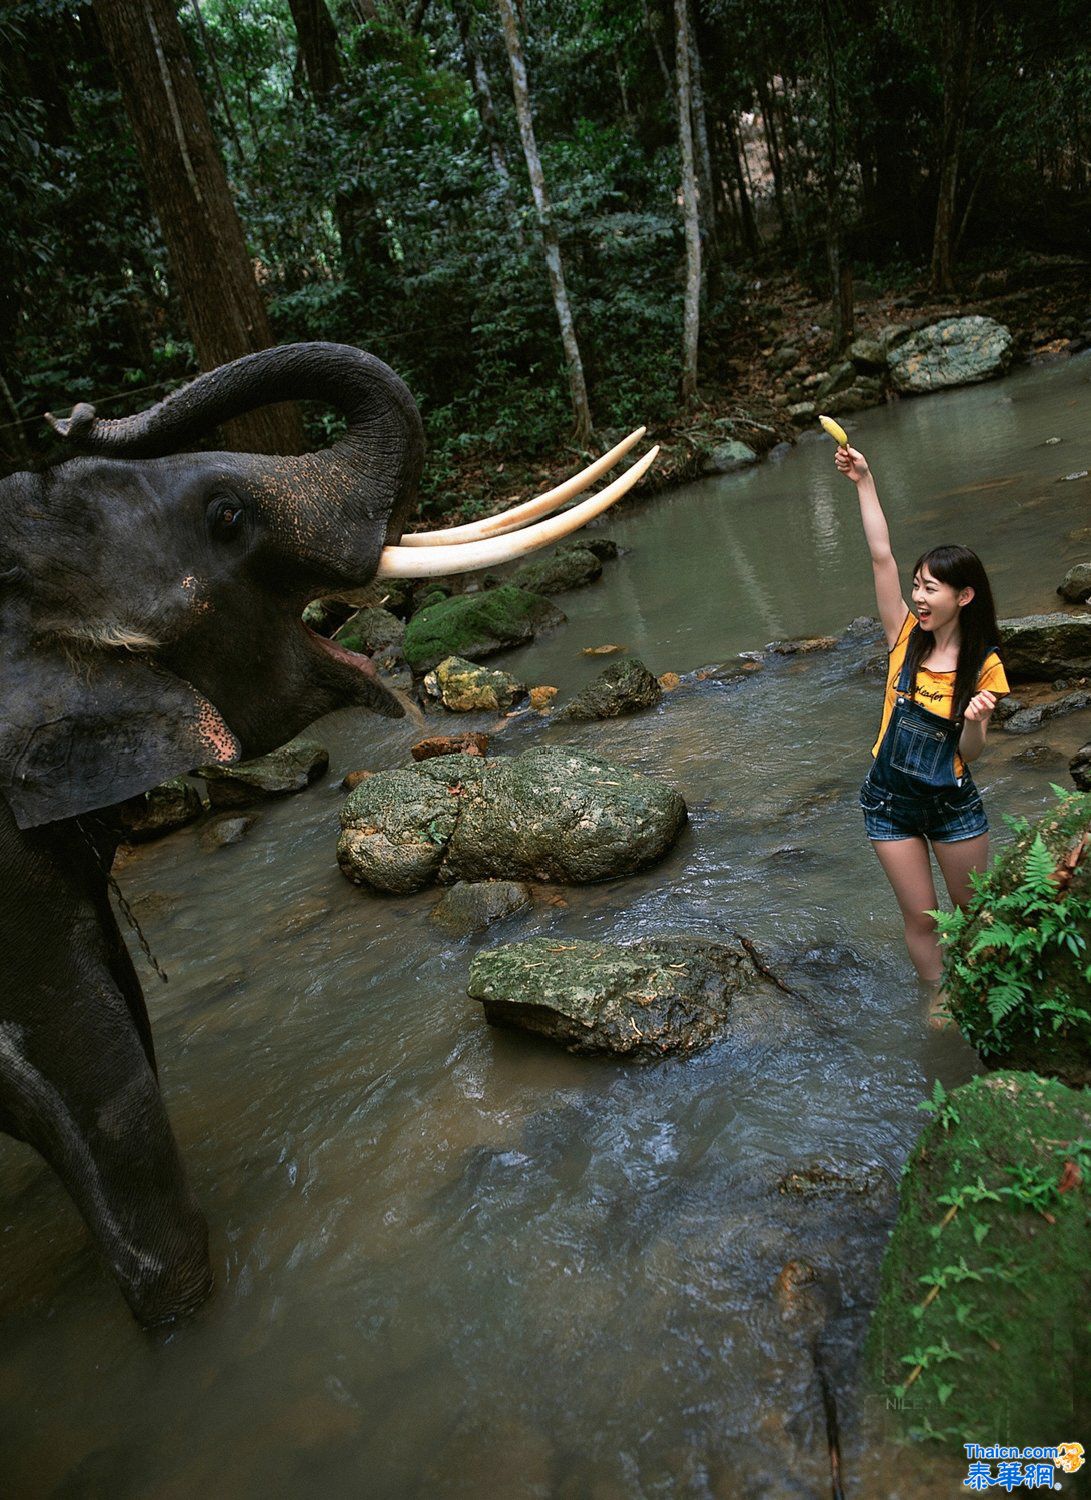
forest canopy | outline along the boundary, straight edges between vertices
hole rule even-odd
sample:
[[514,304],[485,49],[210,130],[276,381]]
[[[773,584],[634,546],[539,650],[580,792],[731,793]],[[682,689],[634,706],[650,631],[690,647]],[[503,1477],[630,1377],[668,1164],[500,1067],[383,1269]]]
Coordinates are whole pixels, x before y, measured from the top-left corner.
[[[565,440],[579,414],[570,353],[577,346],[589,418],[597,431],[665,417],[681,400],[690,326],[697,387],[719,378],[718,351],[747,286],[774,267],[788,267],[834,307],[830,337],[836,346],[855,276],[928,280],[944,291],[1028,252],[1085,253],[1091,234],[1091,45],[1087,7],[1075,0],[1020,6],[1005,0],[893,0],[877,5],[818,0],[744,5],[733,0],[524,0],[183,0],[153,0],[181,36],[179,55],[159,50],[169,100],[186,98],[172,70],[190,67],[227,185],[226,211],[205,192],[216,261],[223,213],[236,213],[269,341],[329,339],[370,348],[406,378],[425,415],[433,485],[468,451],[533,454]],[[109,416],[149,404],[209,361],[195,321],[224,322],[220,291],[186,288],[178,235],[171,236],[170,181],[158,184],[130,95],[123,104],[125,0],[16,0],[0,13],[3,101],[0,117],[0,457],[9,469],[43,452],[43,408],[91,399]],[[567,342],[549,245],[562,272],[571,326]],[[163,172],[202,168],[193,146]],[[528,114],[518,113],[521,65]]]

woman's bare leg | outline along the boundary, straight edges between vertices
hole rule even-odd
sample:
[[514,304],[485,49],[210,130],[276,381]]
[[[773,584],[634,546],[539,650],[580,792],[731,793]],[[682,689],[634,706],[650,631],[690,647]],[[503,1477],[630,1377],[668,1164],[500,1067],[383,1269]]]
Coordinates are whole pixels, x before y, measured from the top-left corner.
[[961,908],[967,905],[973,894],[969,879],[971,871],[983,872],[988,865],[989,836],[986,832],[978,837],[954,842],[937,842],[932,845],[952,903]]
[[928,913],[938,906],[927,845],[923,836],[896,840],[871,840],[876,854],[899,902],[903,918],[906,942],[910,956],[918,973],[923,980],[934,983],[940,979],[942,962],[933,919]]

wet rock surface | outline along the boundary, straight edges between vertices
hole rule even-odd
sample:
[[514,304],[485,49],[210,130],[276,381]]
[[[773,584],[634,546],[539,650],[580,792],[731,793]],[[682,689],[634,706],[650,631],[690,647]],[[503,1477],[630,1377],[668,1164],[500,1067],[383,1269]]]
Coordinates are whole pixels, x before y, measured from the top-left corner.
[[686,805],[676,791],[629,769],[569,750],[541,747],[510,759],[445,756],[375,775],[351,792],[342,811],[337,860],[347,877],[378,890],[404,893],[420,889],[434,880],[532,879],[580,884],[628,874],[662,857],[686,821]]
[[293,741],[268,755],[234,765],[203,767],[194,773],[205,780],[212,809],[221,809],[252,806],[265,800],[301,792],[327,772],[329,764],[329,751],[315,741],[301,739]]
[[249,831],[258,820],[255,813],[235,815],[226,814],[212,819],[201,831],[200,842],[203,849],[210,852],[233,845],[243,840]]
[[556,714],[557,720],[600,720],[636,713],[656,705],[662,696],[662,686],[643,663],[636,658],[628,658],[609,666],[581,692]]
[[550,595],[585,586],[598,579],[602,572],[602,558],[592,549],[581,544],[558,549],[551,554],[532,561],[522,566],[506,580],[507,584],[542,595]]
[[1014,698],[1007,705],[1007,711],[998,726],[1005,732],[1012,734],[1029,734],[1040,728],[1044,722],[1091,707],[1091,691],[1080,690],[1066,693],[1048,701],[1022,707],[1020,699]]
[[888,352],[888,365],[893,386],[900,392],[920,394],[986,380],[1004,373],[1013,357],[1014,343],[1009,330],[992,318],[972,316],[943,319],[908,336]]
[[777,1188],[779,1192],[804,1197],[844,1194],[862,1196],[880,1192],[889,1180],[878,1163],[855,1164],[826,1161],[814,1161],[798,1165],[778,1179]]
[[475,731],[469,731],[459,735],[429,737],[418,742],[411,747],[411,755],[414,761],[420,761],[443,755],[464,754],[484,756],[488,750],[489,738],[487,734]]
[[1009,680],[1023,679],[1051,681],[1055,679],[1091,673],[1091,611],[1085,614],[1057,612],[1000,620],[1002,652]]
[[171,780],[147,792],[129,799],[118,808],[118,815],[124,838],[132,842],[145,842],[162,836],[194,821],[202,815],[203,807],[199,793],[191,783],[180,777]]
[[760,457],[749,445],[737,440],[731,440],[706,449],[701,457],[700,470],[701,475],[729,474],[758,462]]
[[1091,599],[1091,562],[1082,562],[1069,569],[1056,592],[1068,602],[1082,604]]
[[451,656],[440,662],[433,671],[426,674],[423,685],[426,694],[439,700],[444,707],[454,712],[481,710],[505,711],[526,694],[526,687],[509,673],[480,666],[457,656]]
[[394,662],[400,661],[405,630],[405,625],[398,617],[385,608],[374,607],[360,610],[337,629],[333,637],[334,641],[348,650],[374,657],[379,666],[389,658]]
[[728,945],[681,939],[644,939],[632,944],[558,943],[546,937],[479,952],[471,966],[468,994],[482,1003],[489,1024],[522,1029],[558,1042],[570,1052],[648,1059],[703,1049],[723,1034],[734,994],[742,987],[763,983],[745,953]]
[[1070,773],[1077,788],[1083,791],[1091,791],[1091,743],[1083,746],[1075,755],[1070,763]]
[[532,907],[530,887],[521,882],[495,880],[478,882],[456,882],[443,896],[432,911],[432,920],[452,936],[460,937],[487,929],[491,924]]
[[406,629],[403,645],[404,654],[413,671],[423,674],[448,657],[457,656],[476,662],[507,648],[529,642],[538,631],[561,624],[567,617],[544,596],[506,584],[483,592],[439,599],[413,615]]

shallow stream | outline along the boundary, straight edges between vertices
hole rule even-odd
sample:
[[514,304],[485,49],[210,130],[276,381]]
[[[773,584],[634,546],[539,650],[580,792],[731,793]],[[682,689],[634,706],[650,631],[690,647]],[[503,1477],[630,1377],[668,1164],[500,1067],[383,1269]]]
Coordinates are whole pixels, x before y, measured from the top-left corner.
[[[882,683],[862,665],[880,649],[876,632],[851,635],[829,653],[775,659],[740,683],[715,668],[776,638],[839,632],[875,607],[852,487],[834,472],[832,443],[816,435],[777,460],[647,502],[603,529],[625,549],[596,586],[560,597],[568,625],[498,664],[569,695],[605,664],[581,649],[617,641],[659,673],[703,669],[648,714],[603,725],[552,726],[531,715],[498,727],[497,751],[543,741],[585,748],[676,784],[690,805],[690,825],[664,863],[632,880],[538,894],[535,910],[471,941],[451,941],[429,919],[439,893],[378,899],[347,884],[333,859],[342,775],[402,763],[419,731],[352,712],[325,720],[314,733],[332,750],[328,781],[266,811],[242,843],[209,853],[193,828],[137,851],[118,876],[171,983],[143,971],[169,1113],[211,1231],[219,1291],[193,1323],[167,1336],[142,1335],[96,1262],[64,1190],[27,1148],[0,1137],[0,1493],[17,1497],[360,1497],[817,1497],[829,1494],[826,1429],[810,1341],[838,1394],[849,1495],[910,1498],[955,1493],[964,1463],[891,1448],[865,1419],[884,1405],[860,1374],[859,1353],[901,1166],[925,1118],[916,1109],[937,1076],[953,1086],[976,1067],[959,1038],[928,1031],[892,899],[864,837],[855,797],[878,720]],[[846,424],[874,467],[904,573],[927,545],[964,540],[986,558],[1002,616],[1054,609],[1065,569],[1091,554],[1091,482],[1061,477],[1088,467],[1091,358],[1025,370],[1002,382],[868,412]],[[475,946],[537,934],[613,941],[666,933],[749,939],[796,991],[779,1032],[746,1032],[692,1059],[639,1067],[576,1059],[543,1043],[488,1028],[464,984]],[[978,773],[999,841],[1005,813],[1037,813],[1091,729],[1086,712],[1025,738],[994,734]],[[869,1193],[795,1198],[776,1191],[785,1171],[814,1161],[871,1174]],[[774,1289],[789,1261],[810,1263],[819,1277],[800,1299]]]

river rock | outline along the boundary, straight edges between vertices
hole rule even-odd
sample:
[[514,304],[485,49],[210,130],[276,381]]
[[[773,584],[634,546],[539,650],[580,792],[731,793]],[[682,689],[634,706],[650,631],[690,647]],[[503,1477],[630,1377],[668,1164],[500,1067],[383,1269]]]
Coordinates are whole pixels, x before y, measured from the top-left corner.
[[202,848],[210,852],[233,845],[241,841],[257,821],[257,815],[253,813],[237,815],[223,815],[212,819],[202,831],[200,841]]
[[804,426],[810,423],[816,416],[817,408],[813,401],[801,401],[788,406],[787,415],[794,426]]
[[145,842],[162,836],[199,818],[203,810],[201,799],[196,787],[180,776],[130,799],[120,805],[118,812],[124,838],[131,842]]
[[336,643],[351,651],[373,657],[400,656],[405,630],[404,623],[386,608],[375,607],[357,611],[348,621],[337,630],[333,638]]
[[727,474],[749,466],[760,461],[757,453],[745,443],[734,439],[715,446],[703,452],[700,465],[700,474],[705,475]]
[[548,555],[534,560],[522,566],[507,579],[507,584],[541,595],[551,595],[587,585],[598,579],[602,572],[602,561],[591,548],[578,544],[560,548]]
[[734,993],[741,987],[756,981],[754,968],[744,953],[730,946],[691,939],[644,939],[623,946],[591,942],[560,943],[548,937],[492,948],[475,956],[471,967],[467,994],[482,1003],[487,1021],[492,1025],[519,1028],[558,1042],[577,1055],[601,1053],[640,1059],[657,1059],[669,1053],[691,1053],[707,1046],[723,1033]]
[[888,1178],[878,1163],[860,1164],[814,1161],[799,1165],[780,1177],[777,1182],[778,1192],[794,1196],[809,1197],[836,1194],[863,1196],[875,1193],[885,1185]]
[[777,349],[771,357],[769,361],[770,368],[777,373],[784,373],[793,368],[799,363],[801,356],[800,348],[790,345],[784,345]]
[[635,713],[658,704],[664,690],[658,681],[643,663],[634,657],[610,665],[555,716],[557,720],[601,720]]
[[485,668],[456,656],[451,656],[439,663],[435,670],[426,674],[423,685],[426,693],[439,699],[447,709],[457,712],[480,710],[505,711],[526,693],[526,686],[505,671]]
[[1055,612],[1000,621],[1002,655],[1009,680],[1023,679],[1052,681],[1060,677],[1081,676],[1091,673],[1091,614],[1073,614]]
[[619,556],[620,550],[617,543],[610,538],[594,536],[585,529],[580,534],[580,547],[589,551],[602,562],[613,560]]
[[414,761],[423,761],[437,756],[463,753],[476,756],[485,756],[489,743],[488,735],[481,732],[469,731],[458,735],[432,736],[418,742],[411,747],[411,755]]
[[892,350],[896,349],[909,338],[913,330],[906,323],[887,324],[879,330],[878,341],[888,362]]
[[495,922],[532,906],[531,894],[527,884],[503,879],[477,882],[457,882],[445,893],[431,913],[431,920],[453,936],[460,937],[485,929]]
[[828,371],[816,387],[816,397],[819,402],[824,402],[826,398],[851,386],[856,377],[856,368],[851,360],[844,360],[837,363]]
[[[1089,1236],[1087,1214],[1088,1187],[1066,1146],[1091,1135],[1091,1095],[1027,1073],[1003,1072],[973,1079],[946,1098],[918,1142],[903,1177],[898,1217],[882,1264],[880,1294],[868,1340],[867,1357],[876,1392],[893,1398],[914,1379],[904,1402],[887,1399],[908,1427],[919,1427],[922,1412],[956,1433],[1015,1433],[1010,1424],[1018,1413],[1018,1433],[1075,1432],[1086,1413]],[[1034,1191],[1048,1218],[1028,1201]]]
[[1014,344],[1009,330],[992,318],[976,316],[944,319],[912,334],[888,353],[889,370],[895,388],[902,392],[920,394],[986,380],[1005,372],[1012,359]]
[[800,654],[810,654],[832,650],[839,644],[838,638],[831,636],[821,636],[819,637],[803,637],[771,642],[766,646],[766,650],[778,655],[788,656]]
[[1091,562],[1085,562],[1076,565],[1068,571],[1057,591],[1067,602],[1081,604],[1091,599]]
[[353,606],[334,599],[318,599],[307,605],[302,614],[303,623],[316,633],[328,638],[355,613]]
[[298,738],[265,756],[234,765],[203,767],[195,773],[205,780],[211,806],[215,809],[245,807],[273,798],[300,792],[324,775],[329,765],[329,752],[317,742]]
[[342,872],[355,882],[398,894],[418,890],[437,879],[445,882],[499,878],[584,883],[626,875],[662,857],[686,821],[686,805],[678,793],[634,771],[562,748],[538,747],[511,759],[446,756],[374,775],[352,792],[343,806],[337,855]]
[[1082,746],[1070,763],[1069,770],[1075,784],[1081,791],[1091,791],[1091,743]]
[[503,585],[477,594],[465,594],[433,603],[413,616],[406,629],[403,648],[406,659],[415,672],[423,674],[448,657],[455,656],[478,661],[509,647],[527,643],[540,630],[565,622],[565,615],[546,598],[511,585]]
[[880,372],[885,371],[887,360],[886,350],[880,340],[861,336],[852,342],[849,349],[849,358],[857,370],[865,372]]
[[1049,702],[1018,708],[1013,712],[1005,714],[999,725],[1005,733],[1026,734],[1034,732],[1051,719],[1081,711],[1091,706],[1091,692],[1077,691],[1067,693]]

